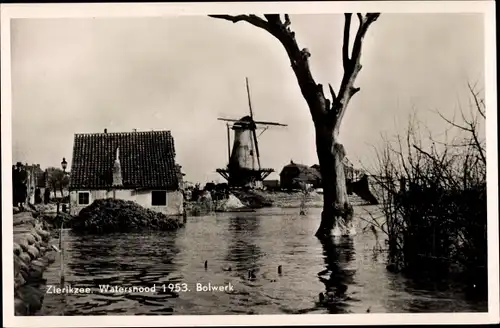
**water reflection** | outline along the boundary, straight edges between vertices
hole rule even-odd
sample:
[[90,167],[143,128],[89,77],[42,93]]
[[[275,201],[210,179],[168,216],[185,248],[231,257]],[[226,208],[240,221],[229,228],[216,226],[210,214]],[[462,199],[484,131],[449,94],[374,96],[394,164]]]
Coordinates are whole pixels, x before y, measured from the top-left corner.
[[[80,277],[79,282],[87,281],[94,286],[107,283],[143,283],[154,282],[153,276],[167,276],[177,270],[174,260],[179,251],[176,245],[176,234],[172,232],[163,232],[161,233],[144,233],[114,234],[103,236],[73,236],[71,244],[68,248],[68,266],[75,277]],[[96,274],[101,276],[109,274],[108,278],[95,278]],[[136,272],[139,267],[140,273]]]
[[353,259],[355,253],[353,241],[352,237],[347,236],[342,238],[333,237],[322,238],[320,241],[322,246],[325,265],[326,269],[318,273],[319,279],[325,286],[325,292],[319,295],[320,303],[328,309],[329,313],[347,313],[348,304],[346,301],[349,299],[348,294],[349,285],[353,283],[353,277],[356,270],[347,268],[350,263]]
[[[61,315],[75,315],[80,314],[107,315],[115,313],[125,313],[131,308],[144,309],[144,313],[139,310],[136,314],[153,314],[157,312],[168,314],[172,312],[173,299],[177,297],[176,293],[169,290],[164,290],[158,286],[184,281],[174,260],[180,250],[176,246],[176,232],[114,234],[106,235],[79,235],[67,231],[64,237],[66,285],[78,288],[90,288],[91,293],[47,295],[44,308],[44,312],[56,312]],[[157,286],[155,292],[138,292],[130,294],[125,294],[103,291],[104,286],[125,287],[150,287]],[[60,272],[58,263],[46,273],[56,277]],[[150,306],[145,308],[140,304]]]
[[[438,312],[485,311],[487,304],[468,303],[455,289],[417,283],[402,276],[387,272],[384,252],[373,253],[379,241],[370,233],[363,233],[363,226],[359,227],[357,236],[325,239],[320,242],[315,236],[321,209],[310,209],[306,216],[299,216],[297,209],[266,209],[255,213],[225,213],[215,216],[190,218],[184,228],[174,232],[126,233],[101,236],[91,235],[75,235],[67,231],[65,237],[67,283],[75,287],[91,287],[95,290],[92,294],[67,295],[65,299],[58,295],[46,295],[40,315],[70,315],[159,314],[194,315],[217,314],[290,314],[313,313],[365,313],[369,307],[373,313],[384,312],[434,311]],[[98,284],[130,286],[144,286],[171,283],[188,283],[191,290],[184,293],[134,293],[126,295],[103,294],[98,291]],[[214,292],[196,292],[195,287],[198,283],[206,285],[234,285],[234,291]],[[57,259],[45,274],[48,284],[59,284],[59,263]],[[319,292],[335,295],[330,302],[319,303]],[[253,280],[247,278],[250,269],[258,269]],[[277,272],[282,265],[282,273]]]
[[248,270],[258,270],[259,266],[259,260],[263,255],[260,249],[256,244],[257,233],[259,228],[260,217],[256,216],[250,217],[243,217],[238,216],[229,218],[229,241],[227,254],[225,260],[231,263],[232,270],[241,271],[246,274]]
[[487,304],[486,299],[478,300],[469,299],[461,283],[452,276],[446,277],[440,277],[432,276],[428,274],[403,276],[393,274],[389,281],[389,285],[392,290],[399,291],[402,296],[390,300],[394,307],[402,309],[406,312],[413,312],[417,313],[426,312],[455,312],[459,309],[464,312],[476,312],[476,308],[483,308],[486,312]]

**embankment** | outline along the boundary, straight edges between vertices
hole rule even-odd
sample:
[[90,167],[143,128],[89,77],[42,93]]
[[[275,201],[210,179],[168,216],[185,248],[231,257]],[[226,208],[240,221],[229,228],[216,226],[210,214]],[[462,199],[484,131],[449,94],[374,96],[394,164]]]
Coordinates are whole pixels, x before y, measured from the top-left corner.
[[[269,207],[292,208],[300,208],[303,206],[308,208],[323,207],[323,195],[315,191],[311,191],[306,194],[302,191],[298,190],[286,191],[252,190],[235,189],[230,192],[229,199],[223,200],[214,200],[206,197],[199,201],[186,203],[186,210],[189,215],[201,215],[213,212],[231,212],[246,211]],[[354,194],[349,196],[350,200],[353,205],[366,205],[367,201]]]
[[55,261],[56,253],[49,245],[50,233],[47,226],[43,221],[39,219],[39,213],[33,212],[22,212],[14,214],[13,219],[13,232],[14,238],[13,242],[14,268],[14,293],[15,315],[33,315],[41,308],[45,292],[45,281],[43,274],[46,268]]
[[255,204],[261,207],[266,207],[270,206],[284,208],[299,208],[303,202],[306,207],[323,207],[323,195],[313,191],[306,194],[301,191],[278,191],[252,190],[250,191],[240,191],[244,196],[244,203],[248,202],[251,207],[254,203]]
[[[299,208],[303,206],[310,208],[319,208],[323,207],[323,195],[315,191],[311,191],[306,194],[302,191],[298,190],[284,191],[254,190],[245,191],[242,190],[234,192],[244,205],[245,205],[251,208],[273,207],[288,208]],[[348,195],[352,205],[364,205],[368,202],[357,195]]]

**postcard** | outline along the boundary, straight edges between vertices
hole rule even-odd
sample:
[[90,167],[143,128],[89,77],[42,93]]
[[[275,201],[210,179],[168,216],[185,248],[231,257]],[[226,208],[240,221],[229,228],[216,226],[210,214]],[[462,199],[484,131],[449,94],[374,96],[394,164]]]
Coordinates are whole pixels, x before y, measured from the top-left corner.
[[2,4],[1,42],[2,90],[2,195],[4,316],[8,327],[280,325],[491,323],[499,321],[497,141],[495,17],[493,1],[246,2],[230,3]]

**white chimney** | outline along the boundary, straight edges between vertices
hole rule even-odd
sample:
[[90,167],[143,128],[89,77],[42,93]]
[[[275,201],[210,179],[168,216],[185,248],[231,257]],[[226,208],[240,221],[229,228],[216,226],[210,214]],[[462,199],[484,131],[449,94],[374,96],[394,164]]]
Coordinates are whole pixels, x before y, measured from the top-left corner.
[[119,156],[119,147],[117,147],[116,152],[116,157],[114,162],[113,171],[113,183],[112,181],[113,186],[122,186],[123,184],[122,177],[121,166]]

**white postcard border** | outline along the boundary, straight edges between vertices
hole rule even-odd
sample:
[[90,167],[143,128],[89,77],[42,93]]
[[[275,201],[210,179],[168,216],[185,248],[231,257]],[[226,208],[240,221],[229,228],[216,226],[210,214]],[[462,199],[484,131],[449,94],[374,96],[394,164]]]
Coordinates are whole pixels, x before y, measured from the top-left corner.
[[[254,325],[351,325],[355,324],[372,325],[443,323],[457,324],[478,323],[494,323],[499,321],[498,212],[498,179],[497,136],[496,70],[495,5],[494,1],[369,1],[365,2],[307,2],[215,3],[93,4],[29,4],[1,5],[1,83],[2,89],[1,106],[2,118],[1,122],[2,134],[2,181],[3,271],[4,327],[70,327],[85,326],[94,327],[171,326]],[[17,18],[137,17],[148,17],[170,15],[202,15],[210,13],[240,13],[243,12],[263,13],[268,12],[287,12],[291,14],[359,12],[405,13],[485,13],[485,89],[488,117],[486,130],[487,136],[487,175],[489,183],[487,188],[488,218],[488,282],[489,288],[488,313],[458,313],[386,314],[290,315],[219,315],[201,316],[197,315],[175,316],[69,316],[65,317],[47,316],[19,317],[14,316],[14,303],[8,301],[14,299],[12,248],[13,231],[12,226],[12,182],[11,171],[12,155],[11,110],[10,19]]]

